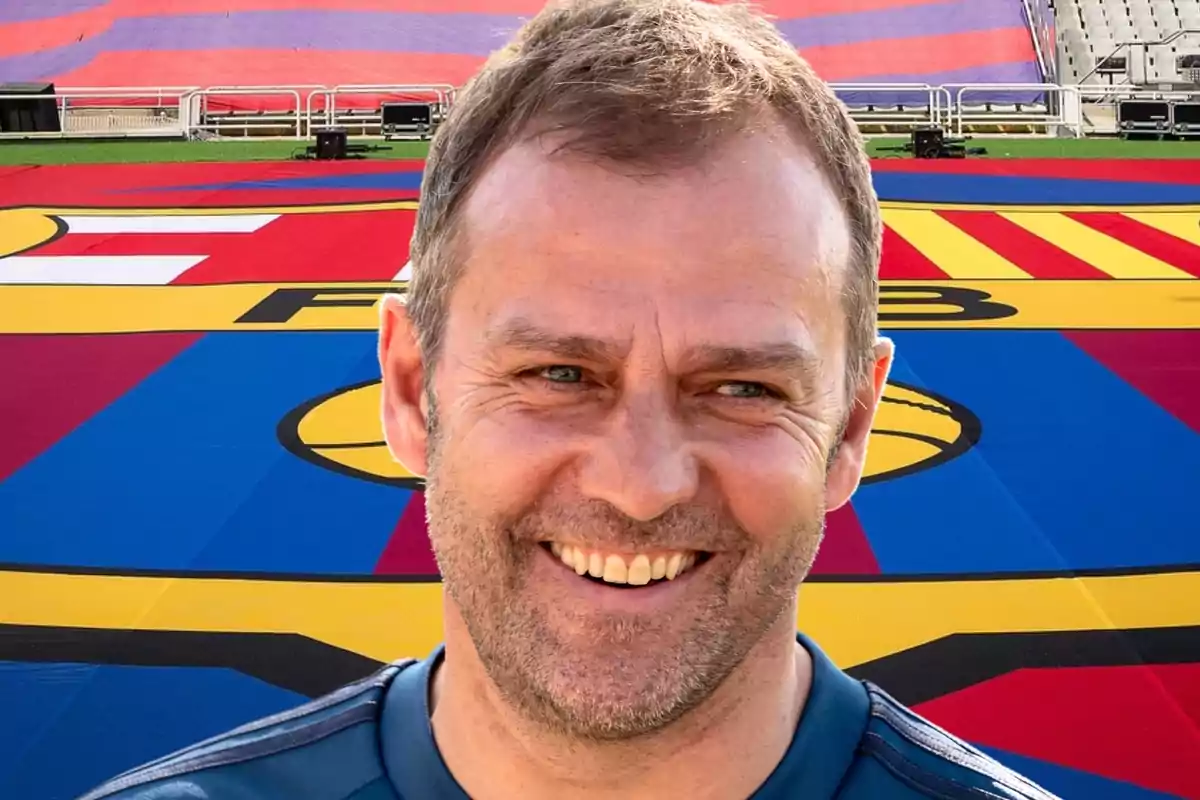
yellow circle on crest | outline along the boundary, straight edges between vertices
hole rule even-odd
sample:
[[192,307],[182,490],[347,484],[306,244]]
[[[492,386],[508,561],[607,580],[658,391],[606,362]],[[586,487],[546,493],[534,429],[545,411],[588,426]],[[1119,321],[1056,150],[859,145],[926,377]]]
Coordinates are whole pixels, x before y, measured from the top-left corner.
[[300,406],[287,415],[277,428],[280,441],[292,452],[320,466],[355,477],[411,487],[420,486],[420,480],[391,457],[382,434],[380,382],[373,381],[341,389]]
[[889,383],[886,387],[872,427],[863,479],[864,483],[896,478],[934,467],[966,452],[978,441],[980,430],[979,420],[965,407],[924,390],[897,383]]
[[66,231],[66,225],[56,218],[40,212],[24,209],[0,210],[0,258],[18,254],[35,248],[53,240]]
[[[291,452],[319,466],[354,477],[413,488],[420,486],[421,481],[392,458],[383,439],[380,418],[381,396],[378,380],[343,388],[309,402],[290,412],[278,426],[279,439]],[[872,429],[863,481],[867,483],[896,478],[941,464],[967,451],[977,441],[980,428],[978,421],[967,409],[951,401],[913,387],[891,383],[887,386]]]

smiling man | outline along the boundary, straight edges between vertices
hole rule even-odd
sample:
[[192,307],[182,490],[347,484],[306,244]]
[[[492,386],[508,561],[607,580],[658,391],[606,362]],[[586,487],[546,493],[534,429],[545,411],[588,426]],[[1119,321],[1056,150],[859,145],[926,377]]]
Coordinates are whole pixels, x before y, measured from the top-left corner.
[[399,662],[369,679],[275,719],[264,720],[121,777],[90,797],[363,800],[445,798],[873,798],[1046,798],[1050,795],[834,667],[815,642],[797,634],[797,589],[814,563],[827,513],[848,502],[863,472],[869,430],[894,354],[876,328],[881,223],[862,143],[843,107],[771,25],[744,8],[675,0],[601,0],[559,5],[536,16],[466,89],[433,142],[413,244],[410,292],[384,299],[379,351],[384,385],[383,422],[389,449],[409,470],[426,476],[429,529],[445,584],[445,645],[423,660]]

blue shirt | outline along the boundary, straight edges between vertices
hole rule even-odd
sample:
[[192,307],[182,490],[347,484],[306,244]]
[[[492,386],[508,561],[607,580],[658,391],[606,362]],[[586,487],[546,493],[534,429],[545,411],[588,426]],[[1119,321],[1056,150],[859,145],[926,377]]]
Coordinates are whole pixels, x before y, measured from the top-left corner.
[[[433,739],[428,703],[431,675],[444,654],[441,646],[424,661],[398,661],[370,677],[293,710],[252,723],[129,771],[87,794],[81,800],[465,800],[467,796],[446,768]],[[910,712],[873,684],[853,679],[836,667],[810,639],[800,634],[799,641],[813,656],[813,682],[796,734],[780,764],[754,794],[751,800],[929,800],[1058,800],[1054,796],[955,737]]]

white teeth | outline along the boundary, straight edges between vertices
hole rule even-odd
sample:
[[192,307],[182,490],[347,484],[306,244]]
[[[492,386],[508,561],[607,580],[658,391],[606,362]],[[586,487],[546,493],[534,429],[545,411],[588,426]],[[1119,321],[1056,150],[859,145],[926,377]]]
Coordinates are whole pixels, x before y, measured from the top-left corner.
[[637,554],[629,560],[617,554],[607,554],[557,542],[551,542],[550,549],[564,564],[581,576],[586,574],[609,583],[642,586],[658,580],[673,580],[695,565],[697,555],[693,552],[676,552],[669,555],[658,555],[652,558],[646,554]]
[[651,576],[652,579],[656,580],[664,578],[666,574],[667,564],[667,559],[663,556],[659,556],[654,561],[652,565]]
[[638,554],[628,568],[627,582],[632,585],[643,585],[648,584],[651,579],[651,568],[649,558],[643,554]]
[[623,559],[615,555],[609,555],[605,560],[603,578],[606,582],[615,583],[627,583],[628,569]]

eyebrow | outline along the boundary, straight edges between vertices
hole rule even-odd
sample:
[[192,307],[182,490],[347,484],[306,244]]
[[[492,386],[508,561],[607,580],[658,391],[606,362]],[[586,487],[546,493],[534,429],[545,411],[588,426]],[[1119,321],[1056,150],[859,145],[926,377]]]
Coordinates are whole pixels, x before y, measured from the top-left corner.
[[515,318],[488,333],[485,337],[491,346],[501,348],[543,353],[574,360],[599,361],[619,359],[627,353],[628,347],[621,347],[610,341],[586,335],[554,333],[538,326],[524,318]]
[[[747,346],[727,346],[711,344],[698,344],[687,348],[682,355],[681,364],[685,372],[700,373],[735,373],[780,372],[795,376],[807,385],[816,385],[822,361],[814,352],[796,342],[774,342]],[[525,318],[516,318],[486,334],[486,340],[494,347],[541,353],[566,359],[597,362],[618,360],[627,355],[630,346],[588,335],[555,333],[540,327]]]
[[682,361],[690,371],[725,373],[783,372],[799,377],[806,382],[814,381],[820,372],[821,359],[808,348],[793,342],[779,342],[740,347],[722,346],[702,344],[691,347],[685,351]]

